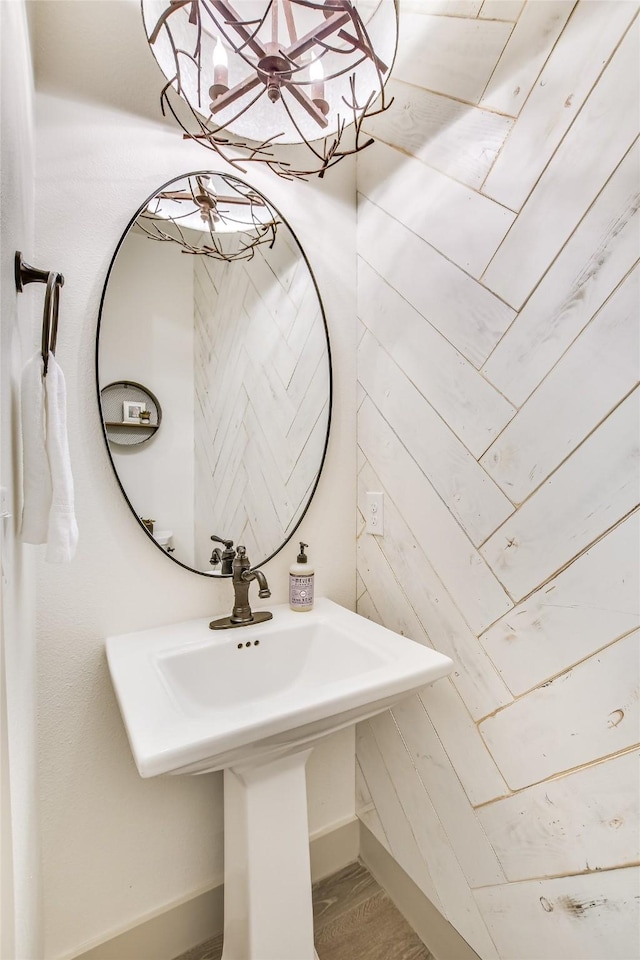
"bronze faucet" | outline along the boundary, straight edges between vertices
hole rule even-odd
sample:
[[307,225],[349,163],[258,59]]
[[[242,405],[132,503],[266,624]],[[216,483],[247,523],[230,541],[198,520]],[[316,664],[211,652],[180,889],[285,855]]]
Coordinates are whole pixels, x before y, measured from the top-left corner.
[[231,616],[212,621],[209,625],[211,629],[223,629],[248,625],[266,621],[272,618],[272,613],[263,610],[252,614],[248,597],[250,583],[254,580],[258,581],[260,598],[268,598],[271,594],[265,577],[261,570],[252,569],[244,546],[238,545],[232,567],[232,580],[234,591],[234,605]]

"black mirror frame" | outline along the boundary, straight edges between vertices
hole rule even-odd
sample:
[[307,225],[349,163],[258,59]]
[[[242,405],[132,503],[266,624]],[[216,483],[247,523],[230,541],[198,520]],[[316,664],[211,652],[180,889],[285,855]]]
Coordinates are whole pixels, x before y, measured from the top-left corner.
[[101,427],[107,453],[113,472],[121,492],[139,527],[160,551],[174,563],[186,570],[209,579],[220,579],[231,575],[210,571],[200,571],[169,554],[155,539],[138,515],[125,490],[118,474],[109,444],[102,408],[100,393],[99,364],[99,347],[104,305],[109,282],[119,251],[139,217],[153,199],[162,191],[178,180],[190,177],[209,175],[231,176],[245,187],[258,193],[275,212],[282,223],[290,232],[310,274],[318,300],[326,339],[329,385],[329,403],[326,434],[317,475],[303,510],[297,522],[284,541],[265,558],[256,563],[252,563],[252,567],[262,567],[274,557],[290,542],[305,517],[317,489],[325,464],[330,434],[333,409],[333,369],[330,339],[324,306],[316,278],[306,253],[287,219],[283,217],[280,211],[261,191],[235,175],[211,170],[198,170],[182,174],[167,181],[145,199],[128,223],[119,240],[110,261],[101,295],[96,329],[95,368],[96,396]]

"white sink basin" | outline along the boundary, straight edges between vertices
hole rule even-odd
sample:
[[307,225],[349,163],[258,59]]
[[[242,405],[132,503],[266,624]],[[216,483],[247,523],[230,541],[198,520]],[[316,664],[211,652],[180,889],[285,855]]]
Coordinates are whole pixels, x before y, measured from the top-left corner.
[[210,631],[207,618],[108,638],[106,644],[109,668],[137,767],[143,778],[161,774],[202,773],[277,754],[376,713],[428,683],[450,673],[453,665],[449,658],[382,627],[326,599],[318,599],[312,612],[294,613],[287,605],[274,606],[272,621],[225,631]]

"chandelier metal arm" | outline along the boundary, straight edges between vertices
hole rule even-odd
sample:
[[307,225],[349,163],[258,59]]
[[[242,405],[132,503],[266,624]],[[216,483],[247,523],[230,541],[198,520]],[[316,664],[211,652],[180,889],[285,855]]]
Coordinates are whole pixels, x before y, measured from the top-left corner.
[[216,114],[249,92],[261,83],[260,77],[256,76],[246,78],[225,93],[217,97],[210,105],[212,114]]
[[283,4],[283,9],[289,37],[291,43],[295,43],[297,40],[297,32],[291,4],[291,0],[282,0]]
[[293,60],[312,49],[314,45],[336,31],[347,23],[352,19],[349,13],[343,12],[339,12],[334,14],[322,25],[318,28],[311,30],[301,38],[289,47],[283,50],[284,55],[288,58]]
[[[248,201],[251,205],[260,206],[265,206],[264,200],[256,195],[248,194],[245,196],[239,197],[235,197],[227,195],[219,195],[215,198],[217,203],[233,205],[231,204],[246,206]],[[165,191],[157,195],[161,199],[189,201],[194,200],[194,196],[190,193],[182,191]],[[185,216],[189,216],[188,212]]]
[[229,3],[225,0],[210,0],[210,2],[215,9],[224,16],[226,24],[231,27],[238,33],[245,43],[255,53],[260,57],[264,57],[266,52],[264,47],[251,32],[246,29],[240,17]]
[[[321,27],[309,32],[286,49],[281,51],[286,59],[295,63],[295,59],[332,34],[352,19],[347,12],[338,12],[330,17]],[[211,114],[218,114],[256,87],[262,80],[259,74],[241,81],[228,91],[216,97],[210,105]],[[279,81],[322,129],[329,125],[325,115],[303,89],[290,82],[288,76],[276,75]],[[215,9],[227,18],[226,22],[236,30],[240,36],[253,50],[261,55],[266,53],[263,47],[255,41],[241,23],[229,19],[237,15],[227,0],[210,0]]]
[[[343,11],[334,14],[320,27],[310,31],[287,48],[281,51],[284,58],[295,63],[295,58],[299,57],[352,20],[351,14]],[[239,21],[237,13],[227,0],[209,0],[213,7],[226,18],[226,24],[233,27],[247,45],[260,56],[266,55],[266,50],[245,28]],[[303,89],[299,88],[295,83],[290,83],[288,76],[276,72],[276,77],[315,122],[323,129],[329,125],[325,115]],[[254,77],[248,77],[241,81],[228,91],[216,97],[210,105],[211,113],[217,114],[255,88],[263,79],[259,73]],[[273,0],[271,9],[277,10]]]
[[[281,50],[283,56],[292,61],[312,49],[314,45],[336,32],[341,38],[346,40],[372,58],[372,52],[369,46],[339,29],[350,21],[354,22],[353,16],[348,12],[344,11],[332,14],[323,25],[310,31],[301,38],[296,40],[288,47]],[[225,25],[233,28],[240,36],[244,42],[243,46],[248,46],[261,58],[267,54],[264,47],[256,38],[254,34],[245,29],[245,24],[240,18],[232,6],[225,0],[208,0],[211,4],[225,19]],[[283,0],[290,14],[290,0]],[[177,0],[181,5],[192,0]],[[268,17],[266,12],[259,25]],[[235,53],[240,53],[240,49],[234,46]],[[379,61],[384,72],[387,68]],[[292,31],[295,35],[295,24]]]
[[[350,76],[351,102],[343,98],[345,104],[354,113],[354,145],[352,149],[339,149],[345,126],[344,118],[339,121],[338,127],[335,135],[330,142],[325,138],[322,152],[316,149],[313,144],[305,140],[306,146],[320,162],[319,168],[302,171],[287,171],[279,175],[291,179],[295,177],[302,180],[315,175],[322,179],[327,171],[347,156],[353,155],[374,143],[373,138],[368,138],[362,143],[362,128],[365,118],[383,112],[388,106],[384,101],[384,89],[382,95],[382,104],[380,109],[367,115],[366,111],[375,97],[373,92],[366,101],[365,111],[358,116],[357,112],[358,108],[355,90],[355,76]],[[292,123],[296,126],[296,121],[283,99],[283,105]],[[274,172],[278,172],[269,162]]]
[[[327,53],[336,52],[336,48],[325,41],[321,41],[320,44]],[[351,64],[351,68],[352,72],[362,63],[368,58],[364,53],[360,58]],[[325,80],[328,81],[342,75],[343,71],[337,71],[334,73],[330,74],[325,77]]]
[[[315,148],[313,143],[305,139],[304,141],[306,146],[319,161],[325,161],[325,155]],[[285,99],[283,97],[282,104],[291,122],[296,129],[299,130],[295,118],[291,112]],[[307,170],[298,175],[305,179],[309,174]],[[325,149],[326,147],[326,137],[325,139]],[[324,162],[322,168],[324,170]]]
[[149,34],[148,41],[151,45],[155,43],[162,27],[169,17],[178,9],[192,3],[192,0],[172,0],[171,5],[165,9],[159,18],[151,34]]
[[[224,37],[228,44],[234,51],[249,67],[253,68],[254,64],[244,51],[254,41],[258,42],[256,38],[267,18],[269,6],[261,18],[257,20],[236,20],[241,27],[254,27],[252,32],[246,31],[246,40],[238,45],[233,41],[226,28],[233,26],[231,20],[224,19],[221,24],[218,19],[220,12],[215,9],[210,9],[208,4],[212,0],[197,0],[201,5],[218,30],[220,35]],[[203,24],[203,31],[210,37],[214,37]]]
[[[199,134],[187,131],[175,110],[169,96],[169,90],[173,90],[173,79],[164,86],[161,95],[161,107],[164,116],[168,111],[183,130],[183,139],[199,142],[206,148],[216,153],[231,166],[241,172],[246,172],[243,163],[256,162],[264,163],[277,174],[287,179],[293,179],[298,175],[288,170],[290,164],[286,161],[276,161],[271,151],[272,142],[275,137],[271,137],[257,144],[250,144],[241,140],[234,140],[219,135],[219,131],[225,128],[219,127],[212,131],[192,109],[192,115],[199,128]],[[245,152],[239,157],[228,152],[228,148]]]
[[[170,87],[175,83],[177,94],[182,95],[182,85],[179,58],[181,54],[194,63],[198,74],[197,85],[199,100],[200,98],[200,71],[201,37],[202,26],[199,17],[199,11],[194,8],[193,0],[172,0],[173,6],[167,9],[159,19],[152,35],[157,36],[160,29],[164,26],[173,57],[176,73],[169,83]],[[192,9],[188,21],[196,25],[196,42],[193,54],[187,51],[177,47],[172,33],[166,21],[169,13],[184,6],[190,2],[192,3]],[[161,95],[161,105],[167,88],[165,86]],[[175,115],[173,109],[171,112]]]
[[317,123],[320,127],[325,128],[329,125],[325,116],[308,96],[304,90],[294,84],[290,84],[285,81],[283,83],[287,90]]
[[386,73],[389,67],[379,58],[368,44],[350,35],[344,30],[340,30],[337,35],[342,39],[350,43],[357,49],[364,53],[367,57],[373,61],[377,69],[381,73]]

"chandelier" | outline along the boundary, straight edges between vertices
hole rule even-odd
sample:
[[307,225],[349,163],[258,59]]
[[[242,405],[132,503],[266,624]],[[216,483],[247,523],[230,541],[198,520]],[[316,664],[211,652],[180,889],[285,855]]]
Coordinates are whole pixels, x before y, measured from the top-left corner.
[[[182,127],[185,137],[199,142],[241,170],[247,162],[263,162],[281,177],[303,179],[316,174],[322,177],[327,169],[374,142],[363,130],[367,119],[389,108],[384,88],[395,54],[397,35],[397,0],[170,0],[142,0],[143,17],[149,45],[167,81],[160,94],[163,113],[169,112]],[[277,154],[280,144],[306,144],[308,160],[297,166]],[[184,104],[173,99],[176,93]]]
[[188,176],[173,182],[152,197],[136,221],[139,229],[152,240],[179,244],[183,253],[229,261],[252,258],[258,246],[266,244],[271,248],[275,241],[278,222],[276,213],[255,190],[236,178],[222,174],[201,173]]

